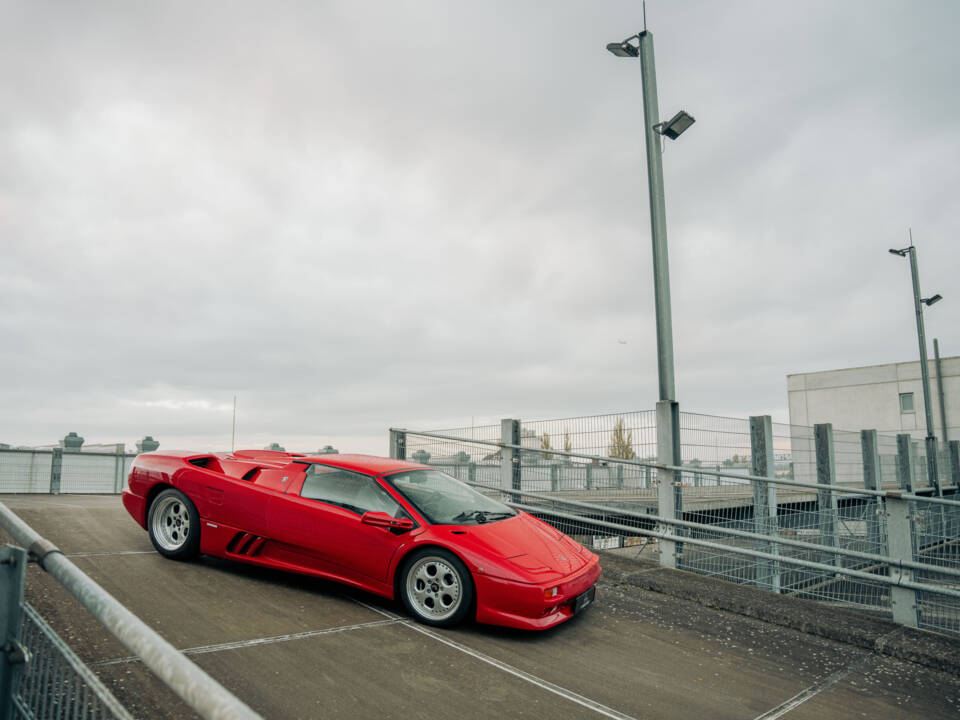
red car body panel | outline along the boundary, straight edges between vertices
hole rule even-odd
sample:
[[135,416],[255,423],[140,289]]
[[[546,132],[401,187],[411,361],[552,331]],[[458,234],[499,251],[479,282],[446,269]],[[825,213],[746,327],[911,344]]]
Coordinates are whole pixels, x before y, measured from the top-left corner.
[[[425,546],[443,547],[458,556],[470,571],[476,591],[476,619],[480,622],[525,629],[545,629],[573,617],[575,599],[595,585],[601,573],[598,556],[551,526],[522,511],[515,517],[482,524],[433,525],[383,478],[393,472],[431,467],[414,463],[365,455],[330,455],[310,456],[270,451],[240,451],[230,454],[202,454],[181,452],[145,453],[135,459],[122,500],[127,511],[146,530],[149,504],[159,491],[174,486],[192,500],[201,519],[200,553],[330,579],[389,598],[395,598],[397,574],[409,552]],[[414,529],[400,533],[360,522],[361,516],[344,508],[299,496],[310,463],[348,469],[371,477],[400,504],[414,521]]]

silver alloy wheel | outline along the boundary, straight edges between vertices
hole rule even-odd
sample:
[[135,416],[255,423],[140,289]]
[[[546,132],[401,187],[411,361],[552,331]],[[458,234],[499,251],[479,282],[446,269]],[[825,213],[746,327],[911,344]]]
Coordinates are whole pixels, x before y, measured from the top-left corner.
[[153,511],[152,529],[154,537],[159,545],[165,550],[172,552],[180,549],[185,543],[189,535],[190,527],[190,518],[186,505],[180,498],[173,496],[167,496],[157,501],[157,506]]
[[406,582],[407,595],[414,610],[425,618],[436,621],[442,621],[453,615],[458,609],[462,601],[462,579],[456,569],[444,558],[437,556],[425,556],[418,561],[407,571]]

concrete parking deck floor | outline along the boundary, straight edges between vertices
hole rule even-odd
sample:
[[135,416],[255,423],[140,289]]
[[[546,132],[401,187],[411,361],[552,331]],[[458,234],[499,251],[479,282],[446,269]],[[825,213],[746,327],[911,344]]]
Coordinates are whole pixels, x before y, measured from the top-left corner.
[[[206,558],[192,564],[167,561],[154,552],[146,533],[126,514],[117,496],[0,496],[2,501],[140,617],[266,718],[377,717],[456,718],[691,718],[956,718],[960,712],[960,680],[956,676],[787,628],[638,587],[611,570],[600,583],[597,604],[581,616],[549,632],[529,633],[471,624],[454,630],[436,631],[411,622],[397,604],[317,580]],[[192,717],[192,713],[37,566],[29,566],[27,598],[138,718]]]

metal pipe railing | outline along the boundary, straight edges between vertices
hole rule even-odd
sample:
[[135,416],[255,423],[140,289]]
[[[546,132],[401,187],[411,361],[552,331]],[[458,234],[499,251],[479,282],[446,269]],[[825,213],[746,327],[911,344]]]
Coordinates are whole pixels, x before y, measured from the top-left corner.
[[18,544],[27,549],[45,571],[51,575],[126,647],[133,653],[176,694],[207,720],[264,720],[259,715],[181,653],[70,561],[50,542],[43,538],[5,505],[0,502],[0,525]]
[[[585,517],[536,506],[507,501],[508,505],[531,512],[545,512],[551,515],[573,521],[619,531],[627,531],[641,535],[675,542],[700,546],[726,553],[733,553],[761,559],[771,560],[786,564],[832,573],[883,584],[908,588],[960,599],[960,590],[926,584],[900,577],[885,576],[797,558],[713,542],[711,541],[604,521],[591,519],[585,522]],[[776,543],[780,541],[777,537],[763,536],[766,541]],[[836,548],[829,548],[831,552],[836,552]],[[929,571],[930,565],[923,568]]]
[[410,435],[464,443],[484,445],[601,462],[635,466],[674,472],[681,472],[733,479],[752,483],[759,482],[795,487],[816,491],[823,489],[846,494],[877,497],[893,497],[937,504],[960,506],[960,501],[936,497],[930,497],[896,491],[874,490],[863,488],[852,488],[840,485],[809,483],[761,476],[737,474],[729,472],[664,464],[653,461],[626,459],[549,449],[535,448],[500,441],[478,440],[424,431],[412,431],[400,428],[390,428],[390,432],[398,432]]
[[[812,551],[844,556],[859,560],[865,560],[882,563],[894,568],[906,568],[941,574],[960,578],[960,569],[939,565],[923,563],[840,547],[808,542],[709,524],[670,518],[597,504],[567,499],[559,499],[552,496],[534,491],[505,490],[501,487],[474,483],[467,483],[473,487],[481,489],[545,500],[557,504],[585,509],[607,515],[617,515],[645,521],[766,542],[774,542],[778,544]],[[528,506],[549,514],[554,511],[550,508],[540,506]],[[582,515],[576,515],[583,521],[592,523],[593,519],[586,518]],[[622,526],[627,528],[640,529],[633,526]],[[507,502],[510,506],[516,503]]]

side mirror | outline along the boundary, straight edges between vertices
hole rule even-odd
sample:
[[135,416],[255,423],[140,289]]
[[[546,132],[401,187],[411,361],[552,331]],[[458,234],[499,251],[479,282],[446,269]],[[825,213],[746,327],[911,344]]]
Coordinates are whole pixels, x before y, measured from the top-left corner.
[[371,511],[363,514],[361,518],[361,523],[376,527],[393,530],[408,531],[413,529],[414,525],[413,521],[409,518],[405,517],[401,518],[395,518],[384,512],[376,511]]

